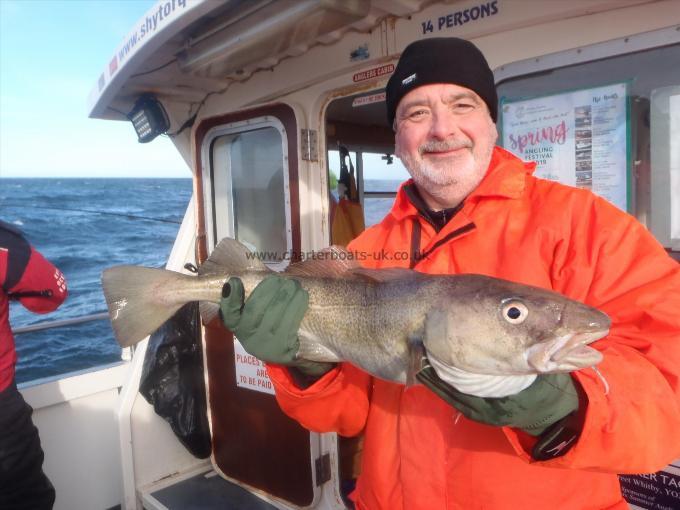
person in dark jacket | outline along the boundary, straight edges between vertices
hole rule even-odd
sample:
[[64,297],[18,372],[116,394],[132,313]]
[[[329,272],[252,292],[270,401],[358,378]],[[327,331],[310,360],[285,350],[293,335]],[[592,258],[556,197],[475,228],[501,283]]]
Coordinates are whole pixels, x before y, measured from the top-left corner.
[[42,468],[44,456],[41,446],[38,431],[31,418],[33,409],[26,403],[16,387],[15,376],[16,354],[14,340],[9,321],[9,301],[15,300],[31,311],[37,313],[47,313],[56,309],[67,298],[67,286],[63,274],[28,243],[20,231],[13,226],[0,221],[0,509],[5,510],[29,509],[34,510],[52,509],[55,499],[55,490]]

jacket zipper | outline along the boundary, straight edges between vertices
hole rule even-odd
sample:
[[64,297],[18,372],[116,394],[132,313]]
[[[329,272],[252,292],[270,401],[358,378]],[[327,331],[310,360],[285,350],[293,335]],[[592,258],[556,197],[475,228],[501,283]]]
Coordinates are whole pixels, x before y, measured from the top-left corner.
[[419,247],[421,234],[421,229],[419,221],[416,219],[412,233],[411,244],[411,253],[410,268],[412,269],[422,260],[426,258],[439,247],[455,238],[476,228],[476,225],[472,222],[465,225],[451,232],[437,242],[428,250],[422,253],[419,251]]

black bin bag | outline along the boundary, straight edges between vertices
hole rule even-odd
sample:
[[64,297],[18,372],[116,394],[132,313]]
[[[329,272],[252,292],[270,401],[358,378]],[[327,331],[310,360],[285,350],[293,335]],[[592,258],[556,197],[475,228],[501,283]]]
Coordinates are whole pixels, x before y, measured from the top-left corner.
[[198,310],[198,303],[189,303],[178,310],[175,315],[160,327],[149,339],[140,384],[140,392],[153,407],[156,413],[167,421],[182,444],[197,458],[207,458],[211,452],[210,432],[207,417],[205,384],[203,374],[203,364],[200,337],[200,320]]

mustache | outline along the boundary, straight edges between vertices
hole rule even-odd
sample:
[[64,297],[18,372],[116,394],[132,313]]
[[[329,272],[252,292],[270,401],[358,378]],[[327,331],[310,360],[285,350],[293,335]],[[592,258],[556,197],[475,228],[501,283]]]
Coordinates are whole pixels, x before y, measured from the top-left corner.
[[472,148],[472,143],[469,141],[457,141],[453,140],[451,141],[429,141],[421,145],[418,149],[420,155],[429,152],[442,152],[461,149],[466,148]]

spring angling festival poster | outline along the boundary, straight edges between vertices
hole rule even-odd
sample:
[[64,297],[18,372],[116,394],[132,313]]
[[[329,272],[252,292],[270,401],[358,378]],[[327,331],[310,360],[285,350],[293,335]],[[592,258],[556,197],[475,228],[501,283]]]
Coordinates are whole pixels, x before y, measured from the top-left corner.
[[626,82],[601,87],[571,91],[553,95],[515,100],[503,98],[501,104],[502,117],[501,124],[503,146],[525,161],[534,161],[537,165],[534,176],[588,189],[608,200],[624,211],[628,209],[629,177],[629,132],[627,90]]

